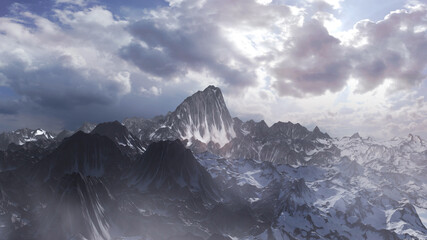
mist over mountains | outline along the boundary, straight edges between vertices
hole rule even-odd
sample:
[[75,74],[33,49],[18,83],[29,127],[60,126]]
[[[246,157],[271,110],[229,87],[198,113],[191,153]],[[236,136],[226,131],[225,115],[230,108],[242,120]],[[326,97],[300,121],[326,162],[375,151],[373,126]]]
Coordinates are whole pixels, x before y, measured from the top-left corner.
[[0,239],[243,239],[427,239],[427,144],[424,139],[410,134],[405,138],[396,137],[388,141],[365,138],[356,133],[350,137],[334,138],[316,127],[311,131],[297,123],[279,122],[269,126],[263,121],[243,121],[230,115],[220,89],[211,85],[187,98],[172,112],[151,119],[135,118],[97,124],[86,123],[75,131],[63,131],[57,134],[40,129],[22,129],[0,134]]

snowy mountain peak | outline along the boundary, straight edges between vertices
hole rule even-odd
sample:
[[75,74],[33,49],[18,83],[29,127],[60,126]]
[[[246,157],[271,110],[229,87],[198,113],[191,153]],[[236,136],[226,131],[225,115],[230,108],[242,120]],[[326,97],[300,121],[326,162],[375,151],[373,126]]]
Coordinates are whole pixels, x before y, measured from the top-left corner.
[[233,127],[233,121],[227,108],[221,91],[218,87],[210,86],[203,91],[199,91],[187,98],[177,107],[175,111],[171,113],[167,116],[166,125],[168,126],[182,138],[180,139],[197,140],[206,144],[210,142],[218,143],[221,146],[223,146],[236,136]]
[[0,134],[0,151],[1,149],[5,150],[9,145],[9,144],[13,143],[17,145],[23,145],[28,142],[34,142],[40,140],[51,140],[55,138],[53,134],[40,128],[33,130],[34,129],[22,128],[24,129],[20,129],[10,132],[5,132]]

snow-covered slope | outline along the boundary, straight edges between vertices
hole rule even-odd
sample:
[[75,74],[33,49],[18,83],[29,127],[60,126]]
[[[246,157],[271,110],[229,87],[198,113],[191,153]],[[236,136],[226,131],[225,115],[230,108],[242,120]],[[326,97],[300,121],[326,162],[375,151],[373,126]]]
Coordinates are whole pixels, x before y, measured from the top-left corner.
[[175,191],[178,189],[184,189],[192,193],[196,193],[213,199],[217,199],[219,194],[215,186],[212,181],[211,177],[201,165],[196,160],[193,156],[190,150],[186,149],[184,145],[178,140],[173,141],[163,141],[151,144],[140,160],[132,168],[128,175],[128,186],[136,187],[140,191],[144,192],[149,191]]
[[199,160],[208,170],[216,181],[220,183],[224,191],[229,189],[248,204],[255,212],[261,209],[272,212],[269,216],[273,216],[271,226],[264,233],[254,236],[248,236],[242,239],[396,239],[424,239],[427,235],[427,230],[423,224],[419,214],[425,207],[427,189],[425,185],[426,181],[403,173],[395,173],[383,172],[361,165],[345,156],[339,159],[332,159],[326,164],[294,167],[287,165],[279,165],[242,159],[229,160],[207,153],[197,155]]
[[42,129],[38,129],[34,130],[26,128],[22,129],[20,129],[10,132],[5,132],[0,134],[0,150],[5,150],[8,146],[9,144],[13,143],[17,145],[22,145],[26,143],[27,142],[32,142],[40,140],[50,140],[54,139],[55,135],[54,134],[49,132]]

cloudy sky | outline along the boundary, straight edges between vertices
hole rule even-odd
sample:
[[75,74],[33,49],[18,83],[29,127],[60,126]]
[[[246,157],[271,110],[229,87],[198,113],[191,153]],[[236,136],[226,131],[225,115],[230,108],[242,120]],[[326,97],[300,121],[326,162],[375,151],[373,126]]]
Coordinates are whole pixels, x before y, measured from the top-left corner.
[[427,139],[427,5],[419,1],[392,0],[388,1],[348,0],[181,0],[121,1],[61,0],[13,1],[3,0],[0,4],[0,132],[25,127],[40,127],[55,131],[62,129],[75,129],[85,121],[99,122],[138,116],[149,118],[173,110],[187,96],[212,84],[221,88],[231,113],[243,119],[264,119],[270,124],[279,121],[299,122],[311,130],[316,125],[333,136],[349,135],[357,131],[363,136],[385,138],[415,133]]

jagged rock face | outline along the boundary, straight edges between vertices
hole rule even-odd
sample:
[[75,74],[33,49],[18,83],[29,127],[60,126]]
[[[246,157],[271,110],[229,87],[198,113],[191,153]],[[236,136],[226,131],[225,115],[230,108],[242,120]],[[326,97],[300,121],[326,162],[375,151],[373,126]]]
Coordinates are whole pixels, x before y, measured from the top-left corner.
[[149,145],[147,143],[151,142],[152,136],[151,136],[156,130],[160,128],[161,124],[165,120],[161,117],[157,117],[152,119],[139,118],[133,117],[135,118],[126,118],[123,122],[124,126],[134,135],[147,146]]
[[80,173],[85,176],[93,176],[100,177],[106,175],[117,175],[120,171],[122,169],[129,165],[129,159],[123,155],[114,142],[107,137],[94,134],[86,134],[80,131],[72,136],[64,140],[58,148],[35,166],[35,170],[36,176],[42,178],[46,181],[52,178],[59,178],[66,174],[70,174],[76,172]]
[[175,131],[168,126],[161,125],[156,131],[150,134],[150,140],[151,142],[155,142],[165,140],[170,140],[172,141],[178,139],[182,139],[178,132]]
[[199,91],[186,99],[179,105],[176,110],[167,116],[166,125],[171,127],[172,130],[178,133],[181,139],[189,139],[193,138],[207,144],[212,141],[222,146],[229,142],[235,135],[233,127],[233,121],[226,106],[220,89],[213,86],[210,86],[203,91]]
[[127,128],[118,121],[109,122],[98,124],[91,132],[91,134],[96,134],[107,137],[116,143],[118,147],[122,150],[122,152],[130,157],[130,158],[135,159],[143,153],[145,149],[140,142],[134,135],[129,132]]
[[52,152],[57,146],[56,142],[53,140],[39,140],[32,142],[27,142],[22,145],[17,145],[13,143],[9,144],[9,145],[6,151],[0,151],[0,171],[9,171],[20,167],[25,165],[30,166],[35,164]]
[[197,161],[192,154],[190,150],[186,149],[178,139],[174,141],[164,141],[153,143],[150,145],[140,161],[133,167],[129,179],[129,185],[134,186],[143,192],[151,190],[162,191],[166,191],[180,189],[185,189],[193,193],[199,193],[211,198],[217,198],[217,191],[214,185],[211,177],[207,172]]
[[20,129],[15,131],[9,132],[5,132],[0,134],[0,150],[4,150],[7,149],[8,145],[12,143],[18,145],[22,145],[26,143],[27,142],[32,142],[40,140],[50,140],[54,139],[55,135],[42,129],[38,129],[34,130],[26,128],[22,129]]
[[299,124],[294,124],[290,122],[285,123],[283,122],[277,122],[270,127],[269,132],[269,137],[273,139],[281,138],[290,139],[303,139],[307,137],[310,133],[307,129]]
[[237,133],[237,137],[233,139],[216,153],[227,158],[246,158],[272,162],[277,163],[283,163],[300,165],[313,164],[320,164],[339,156],[339,150],[332,144],[332,140],[326,133],[322,133],[317,126],[312,132],[299,124],[294,124],[290,122],[285,123],[281,122],[275,123],[270,127],[263,121],[258,122],[250,121],[244,123],[235,117],[235,130]]
[[[427,144],[418,136],[414,136],[411,134],[404,138],[394,138],[389,141],[376,141],[371,138],[353,137],[342,137],[344,138],[334,140],[334,144],[341,149],[341,155],[349,158],[364,166],[368,166],[374,169],[382,172],[403,173],[421,178],[427,180],[426,176],[427,170]],[[411,161],[407,161],[407,159],[411,159]]]

